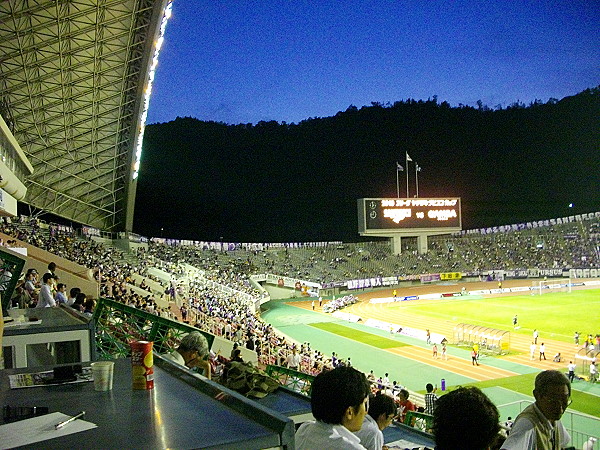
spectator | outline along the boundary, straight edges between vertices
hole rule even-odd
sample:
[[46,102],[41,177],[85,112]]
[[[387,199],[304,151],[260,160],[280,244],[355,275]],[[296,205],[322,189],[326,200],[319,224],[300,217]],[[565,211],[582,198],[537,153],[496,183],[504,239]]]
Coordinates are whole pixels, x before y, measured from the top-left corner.
[[368,412],[363,421],[361,429],[354,434],[359,437],[361,444],[369,450],[382,450],[384,442],[383,430],[390,425],[396,413],[396,406],[393,398],[380,392],[375,396],[370,398]]
[[91,299],[86,299],[84,303],[84,309],[83,314],[90,318],[93,316],[93,312],[95,307],[95,300],[90,298]]
[[298,370],[299,368],[300,360],[300,356],[297,352],[296,348],[294,346],[292,349],[292,353],[287,357],[286,361],[287,367],[294,370]]
[[437,391],[437,386],[435,389],[431,383],[428,383],[426,386],[425,403],[425,413],[433,415],[438,399],[434,392]]
[[83,312],[85,308],[86,294],[81,292],[79,293],[78,293],[74,302],[71,306],[74,309],[78,311],[83,313]]
[[76,287],[70,289],[69,296],[67,300],[67,304],[68,306],[72,306],[77,296],[81,291],[81,289]]
[[548,370],[539,373],[535,379],[535,386],[533,392],[535,402],[523,410],[516,418],[510,433],[502,448],[506,450],[527,450],[565,448],[571,439],[567,431],[559,420],[571,402],[571,386],[567,377],[561,372],[554,370]]
[[54,279],[50,273],[45,273],[43,276],[43,284],[40,290],[38,302],[36,308],[52,307],[57,305],[52,294],[52,288]]
[[415,406],[409,399],[408,401],[409,396],[409,392],[405,389],[401,389],[398,396],[398,420],[403,423],[405,422],[406,414],[410,411],[417,411]]
[[177,349],[171,353],[162,355],[167,359],[189,368],[193,368],[197,367],[203,369],[207,378],[210,379],[211,375],[210,365],[208,360],[209,352],[208,342],[203,334],[197,331],[194,331],[183,337]]
[[58,283],[57,287],[57,291],[55,297],[56,303],[60,305],[61,304],[66,304],[67,302],[67,298],[65,293],[66,291],[66,285],[63,283]]
[[500,430],[498,410],[488,397],[477,387],[461,387],[442,396],[437,403],[433,416],[433,432],[436,444],[436,450],[485,450],[493,448]]
[[351,367],[342,366],[327,372],[320,373],[313,381],[311,395],[311,409],[316,421],[312,421],[302,424],[296,433],[296,449],[301,450],[328,449],[364,449],[359,439],[353,432],[360,430],[368,409],[369,397],[369,385],[364,374]]

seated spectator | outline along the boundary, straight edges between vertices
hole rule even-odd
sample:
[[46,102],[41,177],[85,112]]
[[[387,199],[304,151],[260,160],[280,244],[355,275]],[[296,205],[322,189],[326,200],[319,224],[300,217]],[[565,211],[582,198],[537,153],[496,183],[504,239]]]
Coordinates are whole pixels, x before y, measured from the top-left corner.
[[86,299],[84,303],[84,309],[83,314],[90,318],[93,316],[93,312],[95,307],[95,300],[90,298],[91,299]]
[[67,300],[67,304],[68,306],[72,306],[77,296],[81,291],[81,289],[76,287],[70,289],[69,296]]
[[239,362],[243,363],[244,362],[242,357],[241,354],[241,349],[238,348],[233,351],[233,356],[231,359],[232,362]]
[[20,283],[22,284],[17,285],[13,294],[12,301],[12,305],[17,308],[22,309],[28,308],[32,302],[32,298],[24,286],[24,283]]
[[478,387],[460,387],[444,395],[438,401],[433,416],[433,432],[436,444],[436,450],[487,450],[493,448],[500,432],[499,413],[496,407],[486,395]]
[[36,285],[36,279],[37,271],[34,269],[29,269],[26,275],[24,287],[29,294],[32,299],[37,299],[38,295],[39,289]]
[[405,389],[401,389],[398,395],[398,420],[403,423],[405,423],[406,414],[410,411],[417,411],[415,406],[409,399],[408,401],[409,396],[409,392]]
[[195,331],[183,337],[177,349],[169,354],[162,355],[167,359],[189,368],[200,368],[204,370],[206,376],[209,380],[211,377],[211,373],[210,364],[208,360],[209,352],[208,342],[202,333]]
[[66,290],[66,285],[63,283],[58,283],[57,285],[55,299],[57,304],[65,304],[67,303]]
[[502,448],[508,450],[527,450],[565,448],[572,439],[560,420],[570,402],[571,392],[571,386],[569,380],[562,372],[555,370],[546,370],[536,375],[533,393],[535,402],[527,407],[516,417],[510,433]]
[[85,308],[86,294],[81,292],[79,293],[78,293],[74,302],[71,306],[74,309],[78,311],[83,313],[83,312]]
[[296,446],[297,450],[330,449],[364,449],[359,439],[353,432],[360,430],[368,409],[369,395],[369,384],[364,374],[351,367],[341,367],[321,373],[312,381],[311,404],[312,413],[316,420],[302,424],[296,433]]
[[369,404],[368,413],[365,417],[361,429],[354,434],[358,436],[362,445],[369,450],[382,450],[384,443],[383,430],[390,425],[396,413],[396,406],[393,398],[379,392],[375,397],[370,397]]

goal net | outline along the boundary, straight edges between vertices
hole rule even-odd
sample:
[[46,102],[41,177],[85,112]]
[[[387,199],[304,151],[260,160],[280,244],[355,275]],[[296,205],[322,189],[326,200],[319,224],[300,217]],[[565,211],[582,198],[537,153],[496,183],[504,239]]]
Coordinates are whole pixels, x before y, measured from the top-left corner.
[[538,294],[540,295],[553,292],[572,292],[572,282],[571,278],[562,278],[558,279],[542,280],[537,281],[533,281],[532,290],[532,294]]

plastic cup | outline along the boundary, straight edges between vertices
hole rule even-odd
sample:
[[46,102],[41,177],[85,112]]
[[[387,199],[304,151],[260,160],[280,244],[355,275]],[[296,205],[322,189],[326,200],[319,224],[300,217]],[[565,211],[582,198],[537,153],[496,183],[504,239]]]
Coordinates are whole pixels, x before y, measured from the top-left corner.
[[113,386],[113,382],[114,362],[110,361],[99,361],[91,363],[92,372],[94,383],[94,387],[95,391],[107,391],[112,390]]

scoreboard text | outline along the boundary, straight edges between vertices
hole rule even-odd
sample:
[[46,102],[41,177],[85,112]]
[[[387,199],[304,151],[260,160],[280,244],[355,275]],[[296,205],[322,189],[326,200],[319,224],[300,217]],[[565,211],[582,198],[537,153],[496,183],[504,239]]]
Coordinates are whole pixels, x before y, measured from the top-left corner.
[[439,229],[449,228],[453,231],[460,230],[462,226],[461,221],[460,198],[416,198],[374,199],[364,198],[358,200],[359,232],[413,229],[443,231]]

